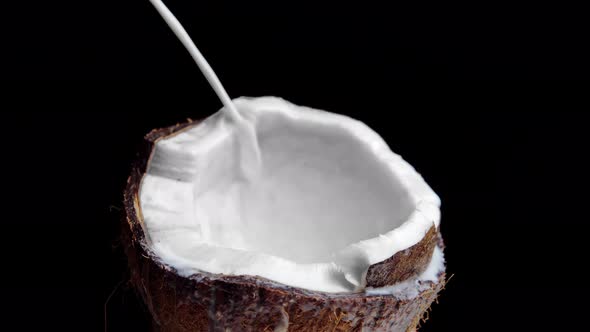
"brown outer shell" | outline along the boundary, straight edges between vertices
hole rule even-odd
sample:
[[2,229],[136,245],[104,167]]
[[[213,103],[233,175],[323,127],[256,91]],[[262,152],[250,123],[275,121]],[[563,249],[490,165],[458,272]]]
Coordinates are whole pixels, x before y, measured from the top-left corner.
[[[172,267],[162,262],[151,250],[146,239],[138,196],[140,184],[153,150],[154,145],[159,139],[173,135],[198,123],[190,122],[150,132],[145,138],[145,145],[128,181],[124,196],[126,218],[123,223],[122,234],[131,273],[131,281],[152,315],[155,329],[163,331],[280,331],[411,331],[415,329],[423,314],[430,306],[445,283],[445,273],[440,274],[438,283],[427,283],[425,288],[416,298],[409,300],[399,299],[393,296],[368,296],[363,293],[339,294],[311,291],[288,286],[257,276],[231,276],[201,272],[188,277],[179,276]],[[434,247],[438,244],[443,248],[439,231],[433,226],[419,243],[369,268],[367,275],[367,285],[377,287],[386,286],[415,277],[424,271],[431,259]]]

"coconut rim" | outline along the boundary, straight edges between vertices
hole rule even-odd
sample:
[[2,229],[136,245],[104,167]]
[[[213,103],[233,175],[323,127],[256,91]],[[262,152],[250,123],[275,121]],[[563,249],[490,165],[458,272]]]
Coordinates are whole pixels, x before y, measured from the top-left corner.
[[[385,292],[379,292],[378,289],[373,289],[369,292],[342,292],[338,293],[313,290],[287,285],[280,282],[257,275],[229,275],[213,273],[205,271],[196,272],[188,276],[179,275],[177,268],[167,263],[151,248],[144,229],[139,202],[139,187],[141,180],[141,166],[136,166],[128,178],[124,194],[124,204],[125,216],[123,225],[125,229],[122,233],[127,233],[129,242],[125,244],[125,248],[135,248],[133,253],[126,249],[127,256],[131,255],[136,259],[144,260],[148,264],[152,264],[165,273],[184,280],[191,280],[198,283],[207,280],[207,283],[218,281],[234,284],[255,285],[262,288],[281,289],[289,292],[294,296],[312,297],[318,300],[336,300],[340,299],[347,300],[361,299],[366,302],[368,298],[382,298],[397,297],[395,293]],[[424,293],[437,292],[443,288],[447,280],[445,270],[439,272],[436,281],[431,280],[421,281],[419,278],[415,280],[423,284],[432,286],[418,290],[420,298]],[[135,286],[141,288],[141,292],[149,292],[144,283],[136,284],[143,276],[148,265],[138,265],[134,263],[130,265],[132,275],[137,272],[140,279],[130,278],[135,282]],[[445,246],[438,230],[436,230],[436,248],[442,252]],[[414,301],[413,297],[408,299],[402,299],[403,303]],[[386,286],[379,289],[386,290]],[[133,269],[140,268],[138,271]]]
[[[368,147],[375,158],[387,165],[392,173],[400,182],[402,189],[406,191],[411,199],[413,210],[409,217],[403,223],[386,233],[372,238],[352,243],[338,253],[334,261],[343,272],[347,281],[356,286],[355,291],[363,290],[366,285],[365,277],[369,267],[393,257],[397,253],[418,244],[432,227],[438,229],[440,221],[440,199],[413,167],[392,151],[379,135],[363,123],[347,116],[295,105],[280,98],[272,97],[253,98],[241,97],[233,100],[238,107],[248,108],[250,101],[256,100],[258,112],[270,112],[278,108],[288,116],[314,118],[318,121],[326,121],[330,125],[342,125],[353,136]],[[146,135],[146,139],[150,144],[147,158],[141,167],[135,168],[137,185],[133,192],[131,177],[126,195],[133,194],[133,215],[137,220],[140,228],[132,232],[140,234],[139,241],[143,249],[163,267],[178,272],[178,268],[167,262],[153,249],[144,221],[139,193],[144,179],[155,151],[156,144],[161,140],[170,138],[199,125],[200,121],[190,121],[165,129],[165,132],[155,130]],[[315,291],[322,291],[285,283],[263,275],[256,276],[283,285]],[[355,264],[350,263],[351,257],[355,257]],[[199,270],[208,274],[217,274],[211,272]],[[327,291],[327,293],[340,293],[337,291]],[[362,262],[359,268],[359,256]],[[288,260],[282,257],[274,256],[281,259]]]

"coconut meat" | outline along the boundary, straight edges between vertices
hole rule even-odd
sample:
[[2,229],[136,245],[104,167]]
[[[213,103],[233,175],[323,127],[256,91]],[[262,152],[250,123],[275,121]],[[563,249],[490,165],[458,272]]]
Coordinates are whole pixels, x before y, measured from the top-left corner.
[[[361,122],[345,116],[294,105],[279,97],[235,98],[234,103],[245,123],[237,124],[220,111],[188,129],[157,141],[140,188],[140,205],[150,249],[166,264],[176,269],[180,275],[188,276],[201,271],[232,275],[256,275],[290,286],[326,292],[354,292],[364,288],[364,276],[368,267],[418,243],[433,225],[438,226],[440,218],[440,200],[417,172],[398,155],[392,152],[380,136]],[[443,264],[431,263],[430,269],[438,269]],[[259,163],[249,157],[257,154],[261,157]]]

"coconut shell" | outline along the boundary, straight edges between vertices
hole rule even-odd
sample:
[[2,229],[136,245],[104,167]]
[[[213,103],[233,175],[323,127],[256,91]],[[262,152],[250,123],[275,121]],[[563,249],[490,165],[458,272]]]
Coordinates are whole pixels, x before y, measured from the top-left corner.
[[[338,294],[307,290],[288,286],[257,276],[233,276],[200,272],[187,277],[179,276],[175,269],[161,261],[148,246],[139,201],[139,188],[156,141],[189,128],[199,122],[190,122],[153,131],[146,135],[137,163],[133,167],[124,195],[125,217],[122,227],[123,242],[128,259],[132,284],[152,315],[155,330],[160,331],[379,331],[413,331],[445,283],[445,273],[440,274],[438,283],[426,282],[418,296],[412,299],[399,299],[392,295],[367,295],[363,292]],[[417,276],[424,271],[431,259],[436,244],[442,247],[442,240],[437,229],[433,226],[419,243],[390,257],[382,262],[370,266],[367,273],[367,285],[375,287],[388,286]]]
[[366,277],[367,282],[367,286],[374,287],[383,287],[395,284],[415,277],[423,273],[431,260],[434,249],[438,241],[438,234],[437,230],[433,225],[421,241],[415,245],[405,250],[398,252],[391,257],[379,263],[374,264],[369,267]]

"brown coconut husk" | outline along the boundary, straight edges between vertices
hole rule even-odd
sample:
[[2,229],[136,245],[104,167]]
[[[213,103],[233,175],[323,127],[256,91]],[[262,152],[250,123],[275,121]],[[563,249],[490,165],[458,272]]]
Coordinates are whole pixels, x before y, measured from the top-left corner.
[[[141,181],[151,157],[154,144],[160,139],[177,133],[198,124],[190,120],[186,123],[150,132],[145,138],[145,144],[133,169],[124,194],[125,218],[122,227],[123,242],[128,259],[132,284],[152,315],[155,331],[366,331],[414,331],[423,315],[445,284],[445,273],[440,274],[438,283],[428,282],[418,296],[412,299],[399,299],[392,295],[367,295],[363,292],[338,294],[307,290],[288,286],[257,276],[238,276],[215,274],[203,272],[184,277],[178,275],[175,269],[159,259],[150,249],[145,233],[138,194]],[[383,287],[416,277],[424,271],[430,261],[435,245],[443,246],[438,229],[433,226],[419,243],[390,257],[382,262],[370,266],[367,273],[367,286]]]

